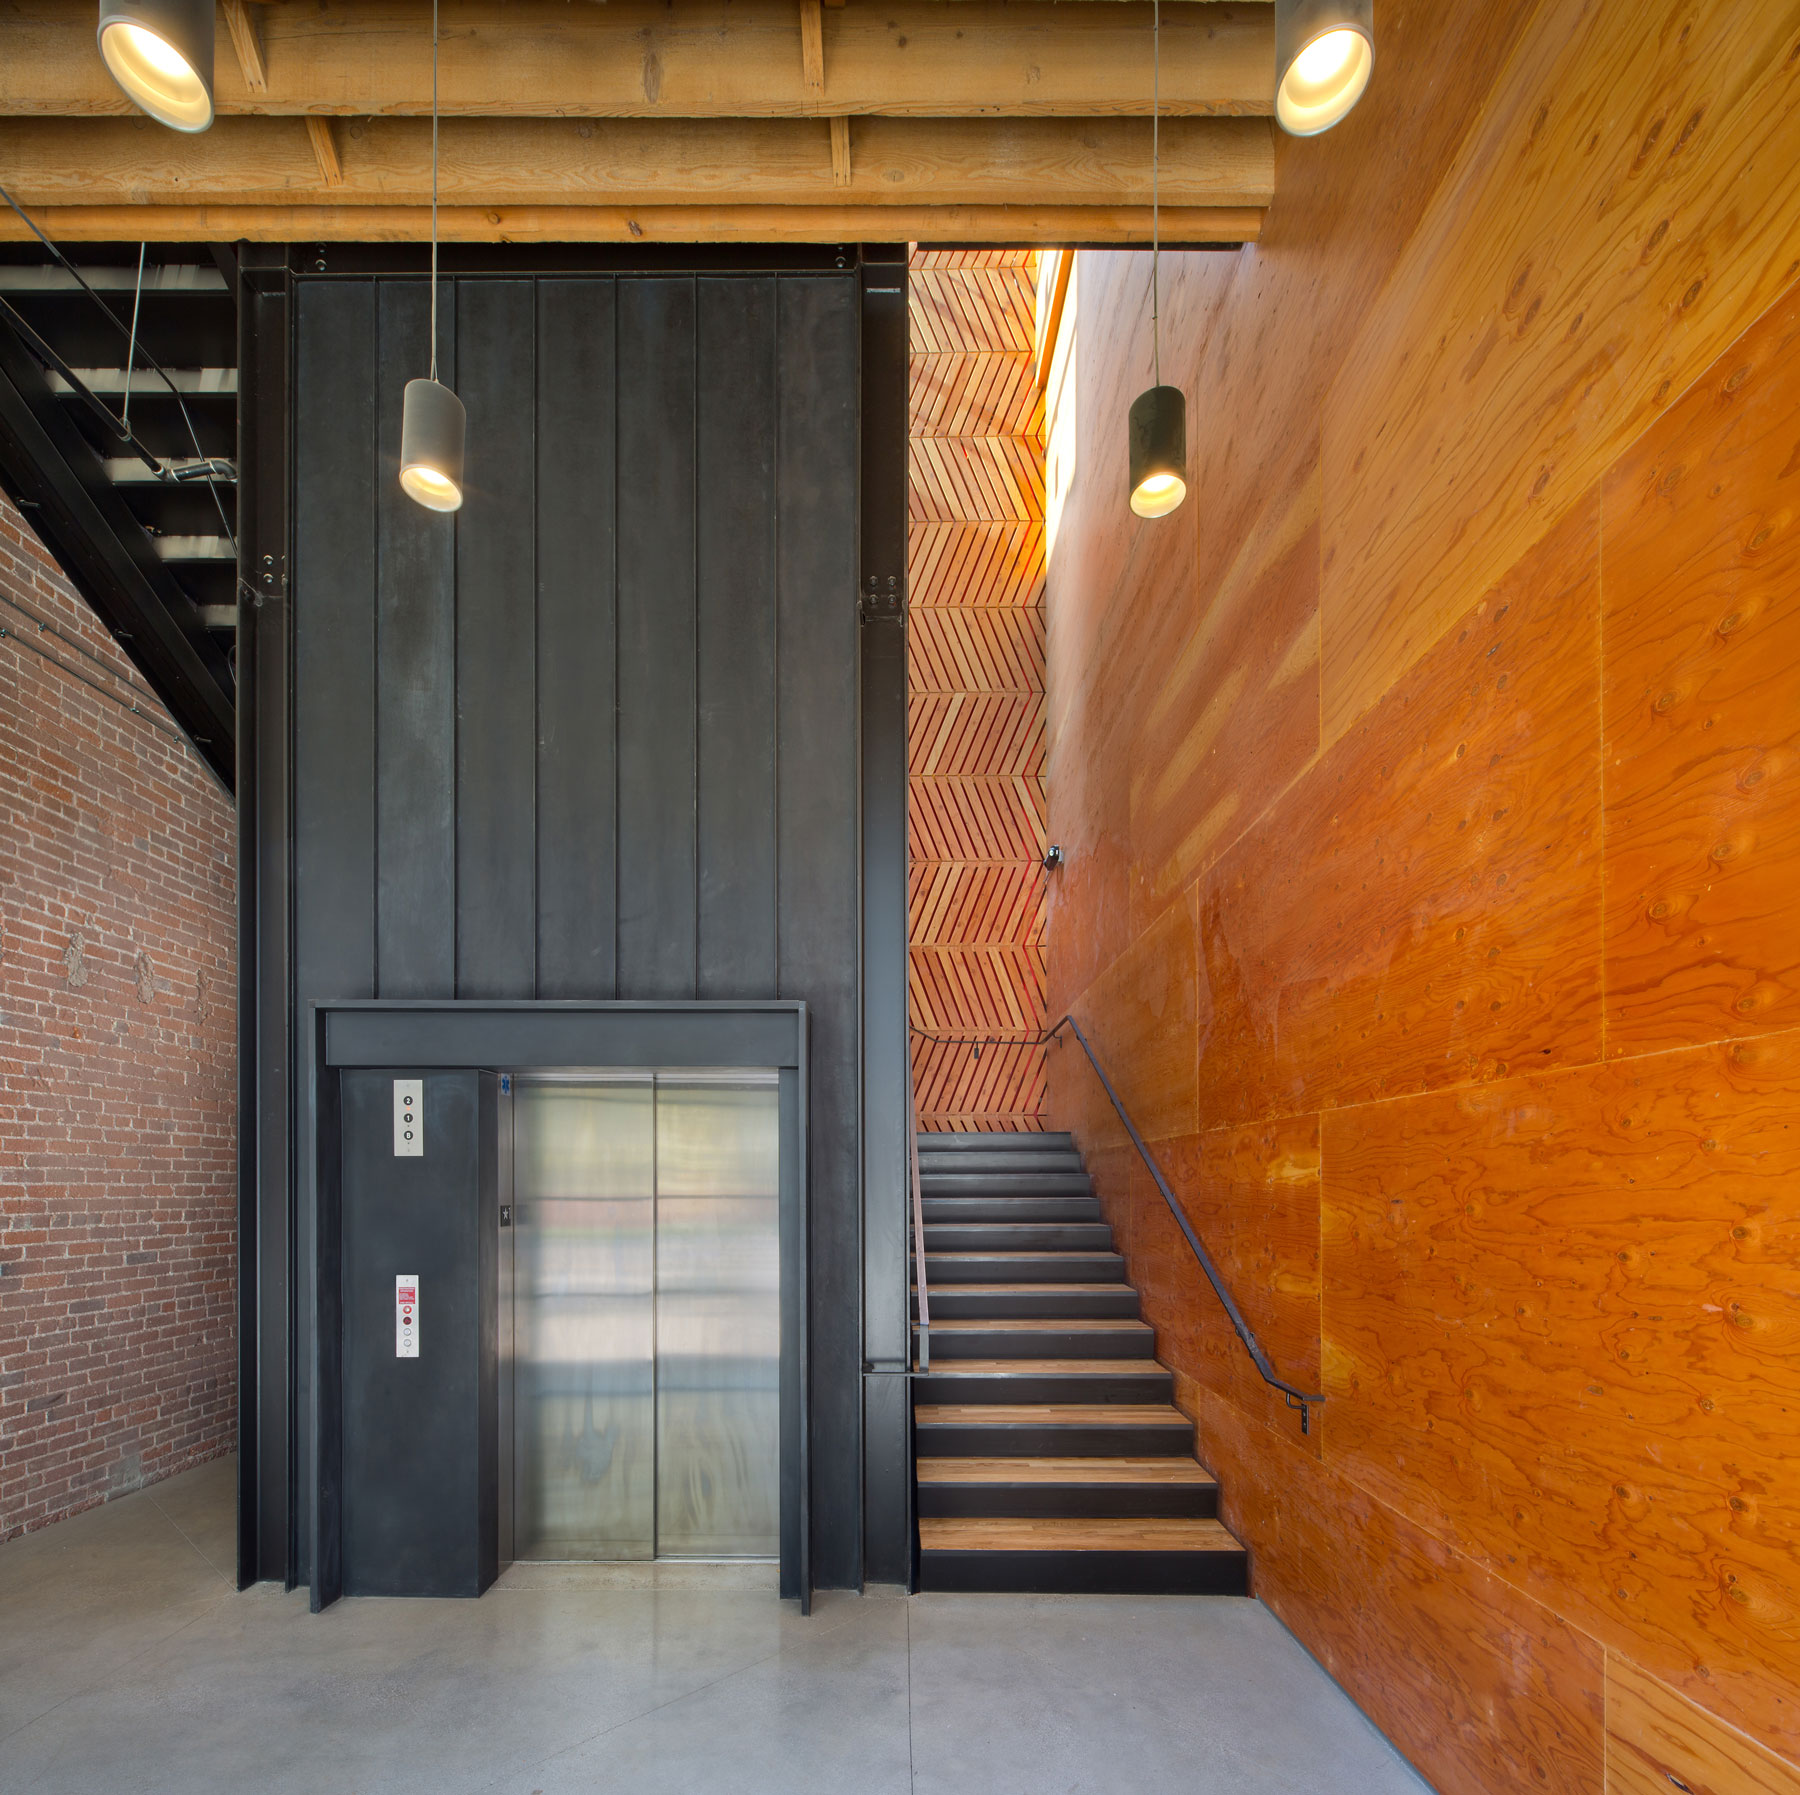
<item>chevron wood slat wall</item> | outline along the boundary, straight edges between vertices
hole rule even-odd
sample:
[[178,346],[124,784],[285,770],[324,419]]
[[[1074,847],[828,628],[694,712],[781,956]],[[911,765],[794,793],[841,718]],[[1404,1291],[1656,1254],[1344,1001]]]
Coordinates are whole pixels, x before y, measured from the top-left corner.
[[[909,989],[913,1025],[931,1035],[1029,1034],[1045,1021],[1045,705],[1043,408],[1034,373],[1035,256],[1027,251],[916,251],[911,266],[911,364],[909,605]],[[1042,1047],[1011,1041],[980,1047],[915,1039],[913,1058],[921,1125],[928,1129],[1036,1130],[1043,1126],[1045,1056]]]

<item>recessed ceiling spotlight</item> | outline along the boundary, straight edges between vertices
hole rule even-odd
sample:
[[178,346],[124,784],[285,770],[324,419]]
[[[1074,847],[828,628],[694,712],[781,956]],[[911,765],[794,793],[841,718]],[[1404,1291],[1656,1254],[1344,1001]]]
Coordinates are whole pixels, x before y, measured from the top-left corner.
[[213,83],[215,22],[213,0],[101,0],[96,41],[108,70],[126,95],[149,115],[176,130],[192,133],[206,131],[214,117]]
[[1305,136],[1320,134],[1338,123],[1356,106],[1368,84],[1374,58],[1373,0],[1275,0],[1277,120],[1290,135]]

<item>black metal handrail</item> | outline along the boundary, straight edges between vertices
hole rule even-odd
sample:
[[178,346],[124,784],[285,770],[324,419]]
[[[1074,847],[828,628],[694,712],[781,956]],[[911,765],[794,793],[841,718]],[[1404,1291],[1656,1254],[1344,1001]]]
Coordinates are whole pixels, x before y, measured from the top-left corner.
[[1326,1401],[1324,1394],[1307,1392],[1279,1377],[1225,1284],[1219,1270],[1176,1199],[1168,1181],[1130,1117],[1088,1039],[1072,1015],[1066,1015],[1052,1026],[1035,1034],[963,1036],[942,1036],[914,1028],[915,1036],[942,1044],[982,1045],[1047,1045],[1053,1040],[1060,1046],[1065,1028],[1074,1034],[1134,1145],[1150,1173],[1239,1338],[1264,1381],[1282,1393],[1287,1407],[1299,1411],[1302,1434],[1310,1432],[1310,1406]]
[[919,1372],[929,1372],[929,1293],[922,1204],[922,1192],[918,1148],[918,1116],[910,1052],[907,1057],[908,1115],[909,1122],[908,1159],[913,1247],[917,1301],[917,1362]]

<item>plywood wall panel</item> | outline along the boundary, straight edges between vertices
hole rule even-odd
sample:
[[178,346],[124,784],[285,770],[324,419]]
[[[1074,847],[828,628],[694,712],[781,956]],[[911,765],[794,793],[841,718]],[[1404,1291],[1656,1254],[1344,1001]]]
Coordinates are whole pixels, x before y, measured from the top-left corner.
[[1152,660],[1141,711],[1130,793],[1130,827],[1134,853],[1132,914],[1140,927],[1250,824],[1316,755],[1319,742],[1318,679],[1318,488],[1316,442],[1304,438],[1239,551],[1222,565],[1191,626],[1182,631],[1166,656]]
[[1195,886],[1199,905],[1201,1102],[1208,1122],[1306,1111],[1599,1056],[1599,821],[1597,516],[1590,503],[1486,597]]
[[1328,1114],[1324,1118],[1325,1337],[1332,1462],[1365,1489],[1488,1563],[1639,1663],[1739,1723],[1800,1748],[1800,1652],[1793,1593],[1800,1585],[1800,1513],[1791,1499],[1795,1352],[1800,1349],[1800,1031]]
[[1666,1795],[1672,1789],[1695,1795],[1800,1795],[1800,1766],[1785,1762],[1613,1652],[1606,1660],[1606,1795]]
[[[1188,900],[1174,905],[1097,980],[1074,1011],[1144,1139],[1154,1141],[1194,1132],[1197,1126],[1194,1044],[1197,943],[1193,905]],[[1072,1061],[1082,1052],[1074,1045],[1064,1051]]]
[[[1662,1725],[1702,1741],[1654,1774],[1732,1779],[1800,1764],[1791,1710],[1800,1573],[1780,1468],[1800,1457],[1800,1414],[1773,1381],[1792,1321],[1793,1179],[1759,1067],[1800,1025],[1789,923],[1800,831],[1788,816],[1795,652],[1788,625],[1800,389],[1784,296],[1800,281],[1800,0],[1509,0],[1482,8],[1382,0],[1380,69],[1362,106],[1327,137],[1280,144],[1276,202],[1253,250],[1164,257],[1162,367],[1189,395],[1191,502],[1162,525],[1131,519],[1122,496],[1125,410],[1150,377],[1147,267],[1130,254],[1078,254],[1048,394],[1048,831],[1069,853],[1047,902],[1049,1004],[1113,1026],[1104,1051],[1127,1102],[1160,1103],[1189,1043],[1196,1059],[1195,1127],[1159,1141],[1213,1246],[1267,1302],[1272,1272],[1320,1288],[1325,1413],[1302,1448],[1213,1348],[1207,1293],[1153,1187],[1134,1188],[1125,1248],[1265,1596],[1439,1789],[1602,1788],[1602,1657],[1643,1682]],[[1318,1118],[1325,1206],[1322,1257],[1277,1205],[1253,1235],[1254,1178],[1187,1158]],[[1120,1132],[1081,1061],[1052,1053],[1048,1123],[1111,1155]],[[1196,1003],[1150,1020],[1150,1000],[1187,948],[1157,935],[1195,903]],[[1616,1724],[1603,1750],[1614,1785],[1642,1772]],[[1740,1174],[1765,1213],[1731,1215]],[[1584,1092],[1566,1108],[1505,1093]]]
[[1800,934],[1795,915],[1796,870],[1800,868],[1800,385],[1800,293],[1779,303],[1611,470],[1605,482],[1608,975],[1609,1051],[1623,1055],[1800,1024]]
[[1254,1589],[1436,1789],[1447,1792],[1536,1790],[1562,1795],[1602,1795],[1602,1652],[1593,1642],[1498,1577],[1477,1567],[1206,1389],[1198,1392],[1201,1455],[1211,1466],[1233,1468],[1222,1488],[1222,1517],[1252,1549]]
[[1333,740],[1457,617],[1469,593],[1495,581],[1800,272],[1800,85],[1794,73],[1800,18],[1795,0],[1547,0],[1351,349],[1324,408],[1324,734]]
[[[1307,1391],[1320,1390],[1320,1189],[1319,1118],[1310,1115],[1179,1137],[1159,1144],[1155,1154],[1184,1212],[1208,1248],[1240,1310],[1281,1377]],[[1140,1202],[1151,1212],[1138,1231],[1159,1241],[1159,1250],[1133,1270],[1150,1279],[1145,1288],[1146,1317],[1157,1325],[1159,1356],[1232,1402],[1243,1413],[1317,1454],[1323,1427],[1302,1436],[1299,1415],[1260,1376],[1152,1180],[1146,1177]]]

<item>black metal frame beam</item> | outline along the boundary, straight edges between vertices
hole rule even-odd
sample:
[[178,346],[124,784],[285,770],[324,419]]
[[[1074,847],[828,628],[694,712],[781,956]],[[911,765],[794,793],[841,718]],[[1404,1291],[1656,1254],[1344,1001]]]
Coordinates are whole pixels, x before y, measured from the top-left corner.
[[291,1031],[291,916],[289,828],[287,593],[291,387],[291,285],[283,262],[258,266],[253,245],[238,266],[240,395],[238,425],[240,579],[237,630],[238,978],[238,1586],[268,1578],[294,1584],[290,1378],[293,1352],[291,1179],[292,1147],[287,1101]]
[[42,369],[13,328],[0,319],[0,480],[76,588],[123,647],[203,760],[228,791],[234,789],[236,716],[229,663],[207,630],[199,609],[159,560],[151,538],[109,482],[102,461],[52,391]]
[[913,1476],[909,1372],[911,1359],[908,1239],[907,986],[907,687],[906,636],[908,333],[907,246],[863,245],[860,265],[862,306],[860,545],[859,552],[862,926],[863,1196],[863,1572],[866,1582],[913,1585]]

